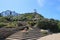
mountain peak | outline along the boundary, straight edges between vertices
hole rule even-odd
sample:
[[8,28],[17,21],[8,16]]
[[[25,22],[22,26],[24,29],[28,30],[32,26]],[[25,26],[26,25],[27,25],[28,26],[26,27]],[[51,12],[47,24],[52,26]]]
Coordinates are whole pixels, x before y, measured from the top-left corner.
[[16,16],[19,14],[14,11],[8,10],[5,11],[1,12],[2,16],[7,16],[11,15]]

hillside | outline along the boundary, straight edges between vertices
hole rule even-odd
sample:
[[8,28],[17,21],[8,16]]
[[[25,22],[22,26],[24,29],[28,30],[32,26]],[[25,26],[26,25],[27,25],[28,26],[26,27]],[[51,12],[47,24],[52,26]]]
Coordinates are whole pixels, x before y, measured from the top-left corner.
[[[29,29],[27,30],[36,29],[36,28],[40,30],[40,29],[49,30],[50,32],[52,32],[52,33],[57,33],[60,32],[60,20],[50,19],[44,17],[45,17],[38,13],[37,12],[25,13],[24,14],[18,14],[18,13],[9,10],[8,11],[5,11],[0,13],[0,31],[2,32],[0,34],[3,35],[3,36],[0,37],[2,37],[5,38],[5,36],[4,35],[7,35],[8,34],[8,35],[16,32],[16,31],[24,30],[25,27],[28,27]],[[43,32],[43,34],[48,34],[46,32]],[[6,32],[6,34],[4,34]],[[2,30],[4,30],[2,31]],[[7,29],[7,30],[6,29]],[[7,31],[8,30],[8,31]],[[4,34],[4,35],[3,35]]]
[[[55,20],[55,19],[48,19],[43,16],[42,15],[36,12],[31,12],[31,13],[24,13],[24,14],[19,14],[15,12],[13,13],[13,11],[7,10],[7,11],[1,12],[1,14],[0,14],[0,28],[4,27],[3,28],[19,28],[19,27],[28,26],[28,27],[33,27],[36,26],[37,28],[41,28],[41,29],[49,29],[51,32],[60,32],[60,25],[59,24],[60,24],[60,21],[59,20]],[[3,14],[3,13],[5,13]],[[16,15],[14,16],[14,15]],[[3,14],[3,15],[2,14]],[[4,15],[5,14],[5,15]]]

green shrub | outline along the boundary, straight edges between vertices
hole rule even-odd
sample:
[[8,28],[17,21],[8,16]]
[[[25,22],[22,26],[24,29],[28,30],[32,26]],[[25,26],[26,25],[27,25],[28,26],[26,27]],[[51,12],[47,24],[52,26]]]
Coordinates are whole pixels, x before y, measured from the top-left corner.
[[0,28],[6,26],[6,23],[0,23]]
[[17,26],[17,24],[13,22],[11,22],[7,24],[8,25],[4,27],[8,28],[16,28]]
[[43,36],[49,35],[48,34],[48,32],[46,31],[41,31],[42,35]]
[[0,17],[0,22],[6,22],[8,21],[4,18],[6,17]]

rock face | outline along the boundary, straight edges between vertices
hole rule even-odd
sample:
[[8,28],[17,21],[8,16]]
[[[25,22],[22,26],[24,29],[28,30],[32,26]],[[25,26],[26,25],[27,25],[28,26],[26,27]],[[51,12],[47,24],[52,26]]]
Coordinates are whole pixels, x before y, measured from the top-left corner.
[[58,34],[54,34],[43,37],[37,40],[60,40],[60,33],[56,33]]
[[16,16],[19,14],[14,11],[7,10],[2,12],[1,13],[2,16],[7,16],[11,15]]
[[26,32],[27,31],[23,32],[20,31],[12,35],[5,39],[8,40],[36,40],[41,37],[41,36],[40,32],[35,29],[34,30],[30,30]]
[[16,33],[18,30],[15,28],[0,28],[0,40],[4,40],[6,38],[10,35]]

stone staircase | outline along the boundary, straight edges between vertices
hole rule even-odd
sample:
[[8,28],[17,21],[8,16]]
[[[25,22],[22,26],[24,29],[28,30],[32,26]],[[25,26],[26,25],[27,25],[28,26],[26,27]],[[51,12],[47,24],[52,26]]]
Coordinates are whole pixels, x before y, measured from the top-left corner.
[[39,35],[41,35],[39,31],[35,30],[31,30],[27,33],[26,37],[33,38],[37,38],[41,36]]
[[31,40],[35,40],[41,37],[41,34],[38,30],[35,29],[31,30],[27,31],[29,32],[22,32],[20,31],[12,35],[5,39],[8,40],[15,40],[13,39],[20,40],[25,40],[30,39]]

